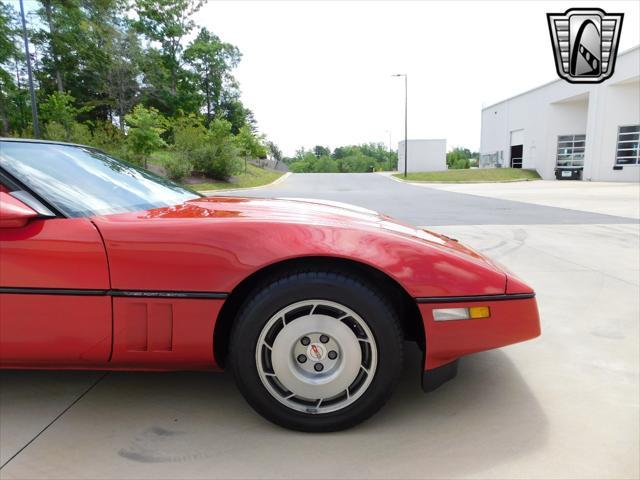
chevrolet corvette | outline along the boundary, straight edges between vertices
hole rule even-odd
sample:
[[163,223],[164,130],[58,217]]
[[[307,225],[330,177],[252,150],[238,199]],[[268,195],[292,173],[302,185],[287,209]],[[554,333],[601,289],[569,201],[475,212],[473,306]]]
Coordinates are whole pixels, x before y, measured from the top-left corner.
[[372,416],[388,400],[403,368],[403,345],[415,341],[423,352],[422,387],[428,392],[455,376],[459,357],[533,338],[541,333],[534,290],[502,266],[453,239],[405,224],[364,208],[322,200],[207,197],[89,147],[45,141],[2,139],[0,143],[0,369],[175,370],[231,370],[242,395],[257,412],[280,426],[303,431],[332,431],[350,427]]

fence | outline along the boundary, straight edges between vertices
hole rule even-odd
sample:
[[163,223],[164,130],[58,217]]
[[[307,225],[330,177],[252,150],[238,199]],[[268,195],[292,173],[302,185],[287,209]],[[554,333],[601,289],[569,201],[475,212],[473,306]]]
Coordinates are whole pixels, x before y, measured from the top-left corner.
[[482,168],[500,168],[504,167],[503,151],[500,150],[492,153],[484,154],[480,154],[479,167]]

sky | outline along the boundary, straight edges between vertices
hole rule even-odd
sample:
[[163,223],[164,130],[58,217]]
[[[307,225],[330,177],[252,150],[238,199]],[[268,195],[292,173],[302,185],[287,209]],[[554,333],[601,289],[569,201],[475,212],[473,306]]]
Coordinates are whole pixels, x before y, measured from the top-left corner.
[[404,136],[404,81],[391,74],[405,72],[408,76],[408,138],[446,138],[448,150],[457,146],[478,150],[480,139],[480,114],[483,107],[551,81],[557,79],[545,13],[563,12],[570,7],[599,7],[610,13],[625,13],[618,52],[640,44],[640,1],[567,2],[519,1],[264,1],[209,1],[195,17],[196,23],[212,30],[223,40],[238,46],[244,56],[234,75],[240,83],[243,103],[254,111],[259,130],[278,145],[286,155],[293,155],[298,148],[322,145],[330,147],[371,142],[391,143],[394,149]]

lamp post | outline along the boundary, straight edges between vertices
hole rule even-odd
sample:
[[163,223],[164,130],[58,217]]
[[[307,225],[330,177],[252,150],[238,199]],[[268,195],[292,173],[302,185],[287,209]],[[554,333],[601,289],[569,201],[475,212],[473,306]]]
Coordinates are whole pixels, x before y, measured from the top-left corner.
[[404,176],[406,179],[407,175],[408,154],[407,123],[408,96],[407,78],[407,74],[394,74],[393,77],[404,77],[405,83],[405,131],[404,154]]
[[23,0],[20,0],[20,9],[24,44],[27,67],[29,86],[30,91],[31,105],[33,120],[33,132],[35,137],[39,139],[40,135],[36,99],[35,94],[29,49]]

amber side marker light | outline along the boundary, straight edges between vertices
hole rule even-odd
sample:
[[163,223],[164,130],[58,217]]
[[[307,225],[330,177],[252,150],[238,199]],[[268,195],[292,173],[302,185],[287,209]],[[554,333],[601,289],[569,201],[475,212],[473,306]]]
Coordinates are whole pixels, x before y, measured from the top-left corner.
[[439,321],[465,320],[470,319],[490,318],[490,308],[487,306],[476,306],[478,307],[460,308],[434,309],[433,314],[434,320]]

